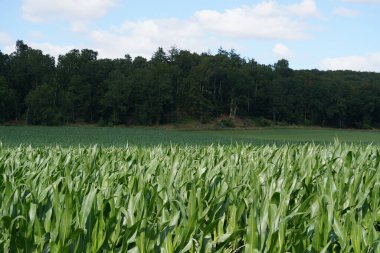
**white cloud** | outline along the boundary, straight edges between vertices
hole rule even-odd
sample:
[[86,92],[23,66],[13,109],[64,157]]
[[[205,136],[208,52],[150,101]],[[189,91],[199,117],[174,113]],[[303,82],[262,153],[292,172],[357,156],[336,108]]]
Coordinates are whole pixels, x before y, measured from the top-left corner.
[[265,1],[259,4],[230,9],[220,12],[212,10],[203,10],[195,13],[195,18],[205,30],[231,37],[242,38],[278,39],[303,39],[308,37],[306,24],[298,18],[309,16],[319,16],[314,0],[304,0],[299,3],[291,5],[281,5],[274,1]]
[[133,56],[143,56],[149,58],[156,49],[160,46],[168,49],[172,46],[177,46],[182,49],[188,49],[194,51],[198,51],[207,50],[209,46],[220,46],[220,41],[215,38],[205,35],[199,25],[191,21],[184,21],[176,19],[161,19],[159,20],[127,21],[118,28],[114,28],[108,31],[104,30],[99,30],[91,32],[91,38],[95,45],[101,57],[118,58],[127,53]]
[[46,22],[54,20],[66,20],[71,22],[80,21],[89,21],[103,16],[107,13],[108,9],[115,5],[116,0],[24,0],[22,4],[22,13],[24,18],[29,21],[34,22]]
[[15,45],[9,44],[4,46],[2,51],[6,54],[10,54],[15,51]]
[[320,16],[316,4],[314,0],[303,0],[303,1],[297,4],[290,5],[287,9],[294,14],[298,15],[299,16],[305,16],[309,17],[312,16],[316,17]]
[[[103,29],[89,30],[91,19],[105,15],[107,9],[111,7],[117,0],[92,0],[88,1],[82,0],[57,0],[53,1],[43,0],[24,0],[23,9],[24,16],[29,20],[34,21],[68,20],[71,24],[72,31],[83,33],[92,42],[88,46],[99,52],[99,57],[116,58],[122,57],[127,53],[133,56],[140,55],[149,58],[159,46],[169,49],[173,45],[183,49],[199,52],[216,49],[221,46],[225,48],[233,48],[240,51],[245,42],[257,39],[278,39],[285,40],[304,39],[310,37],[310,28],[307,20],[320,16],[314,0],[300,0],[294,4],[282,4],[275,0],[264,0],[260,3],[228,9],[220,12],[211,10],[202,10],[195,12],[189,19],[179,19],[175,18],[161,19],[128,20],[119,26]],[[54,46],[46,42],[44,48],[53,55],[68,51],[66,47]],[[290,56],[290,50],[286,56]]]
[[351,17],[355,17],[360,15],[360,13],[359,12],[355,10],[349,9],[342,7],[338,7],[333,10],[333,15],[338,16]]
[[[210,10],[197,11],[191,18],[183,20],[179,19],[150,19],[124,22],[121,26],[105,30],[97,30],[90,32],[92,42],[99,52],[100,57],[118,58],[128,53],[134,56],[140,55],[146,57],[150,57],[157,47],[161,46],[167,49],[174,45],[182,49],[188,49],[199,52],[205,51],[210,48],[214,49],[219,47],[241,49],[241,39],[249,40],[254,39],[306,39],[309,35],[305,17],[317,17],[319,14],[314,0],[303,0],[296,4],[288,5],[279,4],[275,1],[267,1],[254,5],[248,5],[237,8],[228,9],[221,12]],[[292,56],[289,51],[286,56]]]
[[4,53],[8,54],[14,51],[10,49],[14,49],[14,46],[11,46],[13,42],[12,38],[9,34],[4,32],[0,32],[0,51]]
[[120,28],[115,28],[114,30],[120,33],[130,32],[132,35],[149,36],[155,39],[159,39],[162,37],[169,37],[175,36],[180,39],[189,39],[198,36],[202,33],[201,29],[196,23],[189,21],[184,21],[177,19],[161,19],[157,20],[153,20],[133,21],[128,21],[122,24]]
[[7,45],[13,42],[12,37],[8,34],[4,32],[0,32],[0,45]]
[[372,53],[367,55],[361,56],[351,56],[332,58],[327,58],[321,61],[320,65],[322,69],[331,70],[344,70],[365,71],[380,72],[380,52],[378,53]]
[[72,31],[78,33],[84,33],[88,31],[88,26],[87,22],[81,21],[74,21],[76,22],[72,22],[71,27]]
[[288,60],[292,58],[293,56],[293,54],[290,49],[286,46],[282,44],[278,43],[278,45],[277,43],[273,49],[273,52],[275,55],[277,59],[286,59]]
[[120,58],[124,56],[124,54],[130,54],[133,56],[142,56],[147,57],[152,51],[154,45],[149,38],[139,37],[132,37],[119,35],[108,31],[99,30],[91,33],[91,38],[94,44],[96,49],[99,53],[99,56],[105,58]]

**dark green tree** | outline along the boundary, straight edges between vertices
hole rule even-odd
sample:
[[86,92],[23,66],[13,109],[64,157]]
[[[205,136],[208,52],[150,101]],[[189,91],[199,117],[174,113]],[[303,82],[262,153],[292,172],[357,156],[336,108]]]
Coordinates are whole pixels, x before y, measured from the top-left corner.
[[44,83],[53,81],[55,72],[55,62],[53,57],[46,55],[40,50],[33,49],[28,46],[22,41],[16,41],[16,51],[10,55],[9,64],[9,76],[8,81],[11,88],[15,91],[17,107],[17,116],[21,116],[25,114],[26,110],[26,106],[25,101],[26,97],[31,90]]
[[0,123],[3,123],[8,121],[13,120],[17,110],[16,103],[16,99],[14,91],[10,89],[10,88],[4,77],[0,74]]
[[63,123],[63,116],[58,103],[59,97],[60,95],[56,85],[42,84],[33,89],[28,95],[26,99],[27,111],[27,123],[35,125],[59,125]]
[[128,124],[128,117],[131,112],[132,106],[132,101],[131,97],[132,91],[132,86],[129,81],[126,75],[118,70],[114,70],[116,71],[111,72],[108,78],[104,82],[104,86],[108,88],[100,102],[102,109],[102,119],[109,123],[116,124]]
[[150,125],[176,122],[189,119],[207,122],[225,117],[258,118],[264,122],[316,125],[335,127],[355,127],[359,128],[380,127],[380,73],[344,71],[292,70],[287,60],[282,59],[271,65],[258,64],[255,60],[242,58],[236,51],[220,48],[216,54],[206,53],[194,53],[173,47],[166,53],[163,48],[158,48],[149,60],[139,56],[134,58],[127,54],[121,59],[98,59],[98,52],[88,49],[79,50],[74,49],[59,57],[56,66],[54,58],[28,46],[20,39],[16,44],[15,52],[8,55],[0,52],[0,122],[26,120],[30,124],[56,124],[76,122],[96,123],[100,121],[116,124],[137,124]]

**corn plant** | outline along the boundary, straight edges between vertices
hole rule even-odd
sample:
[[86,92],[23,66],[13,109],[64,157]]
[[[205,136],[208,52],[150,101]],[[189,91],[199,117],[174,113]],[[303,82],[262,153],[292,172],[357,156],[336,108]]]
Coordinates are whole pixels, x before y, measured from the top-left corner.
[[97,147],[37,148],[22,146],[11,148],[0,147],[0,252],[222,252],[380,252],[380,149],[375,146],[351,145],[336,143],[332,145],[321,146],[312,144],[275,146],[232,145],[228,146],[170,146],[110,148]]

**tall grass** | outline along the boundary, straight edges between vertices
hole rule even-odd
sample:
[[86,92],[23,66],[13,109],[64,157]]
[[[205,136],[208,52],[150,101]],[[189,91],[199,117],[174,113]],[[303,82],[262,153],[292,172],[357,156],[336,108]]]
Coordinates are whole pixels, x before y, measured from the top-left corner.
[[103,148],[96,146],[89,148],[34,148],[22,146],[15,148],[0,147],[0,251],[5,252],[338,252],[379,252],[380,188],[380,149],[374,146],[345,145],[337,143],[329,146],[305,145],[255,147],[250,145],[194,147],[164,146],[149,147]]

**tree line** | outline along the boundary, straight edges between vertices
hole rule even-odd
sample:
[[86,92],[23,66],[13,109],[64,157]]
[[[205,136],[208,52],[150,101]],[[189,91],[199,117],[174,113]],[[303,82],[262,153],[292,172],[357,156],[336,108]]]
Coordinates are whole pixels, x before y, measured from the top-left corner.
[[221,49],[215,54],[205,53],[199,54],[173,47],[167,53],[159,47],[149,60],[139,56],[132,59],[128,54],[119,59],[98,59],[98,52],[89,49],[73,50],[58,57],[57,61],[51,56],[31,47],[19,40],[13,53],[7,54],[0,51],[0,123],[24,121],[28,124],[47,125],[56,125],[80,122],[109,124],[142,125],[151,125],[180,122],[191,118],[203,123],[222,117],[249,119],[259,119],[263,122],[357,128],[380,127],[380,74],[370,72],[299,70],[291,69],[287,60],[280,60],[272,65],[261,64],[252,59],[245,59],[233,50],[229,51]]

